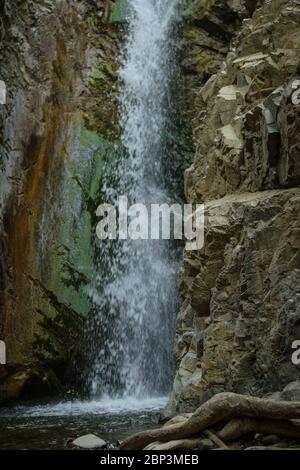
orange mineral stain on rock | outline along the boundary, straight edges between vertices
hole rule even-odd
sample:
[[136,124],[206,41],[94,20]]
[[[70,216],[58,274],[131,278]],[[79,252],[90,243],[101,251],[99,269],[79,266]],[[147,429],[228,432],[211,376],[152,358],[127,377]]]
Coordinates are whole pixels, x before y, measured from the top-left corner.
[[[12,193],[6,206],[4,216],[4,223],[7,240],[7,248],[6,257],[8,266],[2,302],[4,317],[2,324],[3,335],[7,345],[8,362],[21,363],[32,359],[34,334],[37,330],[39,317],[31,298],[32,284],[28,276],[40,278],[42,274],[39,246],[39,240],[43,235],[39,224],[43,215],[47,184],[52,184],[51,191],[60,197],[60,184],[64,158],[75,135],[69,131],[80,113],[80,91],[81,69],[84,62],[87,43],[83,26],[77,13],[72,6],[64,5],[62,17],[49,21],[49,30],[44,33],[50,37],[53,50],[47,50],[47,41],[45,41],[45,50],[40,50],[37,58],[41,61],[47,84],[33,83],[26,94],[19,119],[16,124],[20,125],[20,129],[14,129],[15,135],[20,134],[22,194]],[[61,22],[60,27],[56,24]]]

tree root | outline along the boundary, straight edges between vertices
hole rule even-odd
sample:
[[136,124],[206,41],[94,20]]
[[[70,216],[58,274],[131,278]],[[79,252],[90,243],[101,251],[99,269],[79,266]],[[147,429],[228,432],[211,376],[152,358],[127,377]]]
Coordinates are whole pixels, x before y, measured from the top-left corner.
[[216,395],[199,407],[191,417],[184,422],[173,426],[140,432],[128,438],[121,443],[120,448],[124,450],[135,450],[142,449],[152,442],[157,441],[164,442],[168,441],[188,438],[205,430],[222,421],[240,417],[267,418],[275,420],[284,420],[300,418],[300,402],[292,402],[276,401],[241,395],[233,393],[225,392]]
[[228,446],[221,440],[219,434],[218,435],[213,432],[210,430],[206,430],[202,433],[207,437],[215,444],[216,444],[218,448],[227,449],[228,451]]
[[197,445],[199,441],[199,437],[195,439],[190,439],[174,440],[166,442],[153,442],[144,448],[144,450],[157,450],[161,451],[170,450],[192,450],[197,448]]
[[217,433],[222,440],[229,441],[234,441],[249,433],[268,434],[274,434],[281,436],[292,438],[300,438],[300,425],[287,420],[283,420],[260,418],[241,418],[237,419],[234,419],[227,423],[222,430]]

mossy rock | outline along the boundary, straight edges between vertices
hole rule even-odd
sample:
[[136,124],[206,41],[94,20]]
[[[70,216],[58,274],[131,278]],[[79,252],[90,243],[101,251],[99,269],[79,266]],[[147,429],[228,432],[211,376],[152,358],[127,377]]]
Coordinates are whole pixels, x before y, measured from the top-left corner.
[[117,0],[112,8],[109,20],[109,23],[122,23],[126,22],[129,14],[129,6],[127,0]]
[[34,355],[36,359],[42,363],[52,363],[50,364],[56,363],[65,362],[66,358],[66,353],[64,352],[62,347],[60,347],[58,342],[55,338],[48,334],[44,330],[43,335],[36,335],[34,342]]
[[200,0],[186,0],[185,4],[184,2],[184,7],[182,13],[182,17],[185,19],[192,19],[200,4],[201,3]]

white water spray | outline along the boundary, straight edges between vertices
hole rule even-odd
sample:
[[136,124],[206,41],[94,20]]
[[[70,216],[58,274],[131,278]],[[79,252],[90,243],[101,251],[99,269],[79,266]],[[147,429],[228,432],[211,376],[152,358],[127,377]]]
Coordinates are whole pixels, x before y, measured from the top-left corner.
[[[95,314],[93,328],[96,332],[92,349],[92,370],[91,379],[93,394],[97,396],[121,397],[128,396],[142,397],[159,395],[169,391],[172,379],[172,356],[175,316],[177,308],[176,283],[178,264],[174,248],[170,242],[144,240],[128,241],[104,241],[100,246],[96,279],[91,291]],[[119,100],[123,150],[122,156],[113,167],[109,162],[103,189],[105,202],[116,202],[119,195],[127,195],[130,203],[158,204],[170,202],[163,166],[168,125],[168,111],[170,107],[170,83],[173,67],[172,40],[172,30],[179,0],[128,0],[130,11],[128,30],[120,73],[121,90]]]

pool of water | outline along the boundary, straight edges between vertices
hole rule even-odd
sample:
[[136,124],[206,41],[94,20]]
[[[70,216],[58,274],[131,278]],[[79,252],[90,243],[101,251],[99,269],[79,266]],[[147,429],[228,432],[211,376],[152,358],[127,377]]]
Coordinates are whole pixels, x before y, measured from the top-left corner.
[[71,441],[82,435],[92,433],[102,438],[108,442],[114,444],[133,433],[146,429],[152,428],[157,426],[160,412],[167,402],[165,397],[140,400],[129,398],[117,400],[85,401],[62,402],[56,403],[24,405],[11,408],[0,408],[0,450],[32,449],[36,450],[51,449],[69,449]]

